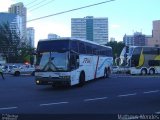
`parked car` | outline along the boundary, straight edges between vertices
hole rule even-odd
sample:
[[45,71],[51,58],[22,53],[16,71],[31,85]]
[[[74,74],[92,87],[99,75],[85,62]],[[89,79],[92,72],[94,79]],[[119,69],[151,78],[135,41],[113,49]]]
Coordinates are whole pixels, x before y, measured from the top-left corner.
[[2,68],[3,72],[6,73],[10,73],[13,68],[18,68],[18,66],[14,65],[3,65]]
[[129,73],[129,67],[123,66],[113,66],[112,69],[112,73],[123,73],[121,74],[125,73]]
[[22,74],[27,74],[34,75],[35,71],[35,67],[32,65],[23,65],[17,68],[13,68],[10,73],[15,76],[18,76]]
[[119,66],[112,66],[112,73],[118,73],[120,70]]

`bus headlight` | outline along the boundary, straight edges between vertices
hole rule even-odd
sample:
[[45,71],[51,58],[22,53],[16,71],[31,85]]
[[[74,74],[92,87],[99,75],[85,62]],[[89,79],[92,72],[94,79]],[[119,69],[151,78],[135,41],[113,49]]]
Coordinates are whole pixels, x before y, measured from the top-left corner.
[[39,84],[41,82],[38,80],[36,80],[36,83]]

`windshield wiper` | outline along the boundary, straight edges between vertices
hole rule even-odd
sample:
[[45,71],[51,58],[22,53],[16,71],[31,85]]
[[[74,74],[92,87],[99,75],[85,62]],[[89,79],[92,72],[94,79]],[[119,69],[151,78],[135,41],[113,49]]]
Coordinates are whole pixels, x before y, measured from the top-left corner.
[[52,59],[53,61],[54,57],[50,58],[49,59],[49,60],[42,70],[46,71],[49,70],[53,71],[57,70],[57,67],[53,64]]

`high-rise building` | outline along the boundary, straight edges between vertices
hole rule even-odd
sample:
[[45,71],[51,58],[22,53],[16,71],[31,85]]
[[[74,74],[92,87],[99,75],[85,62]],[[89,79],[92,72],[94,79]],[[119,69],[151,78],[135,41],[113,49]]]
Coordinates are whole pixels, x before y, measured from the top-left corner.
[[49,35],[48,33],[48,39],[54,39],[59,38],[61,37],[56,34],[54,34],[50,33]]
[[22,41],[20,42],[27,42],[25,41],[26,39],[26,34],[27,36],[26,31],[26,26],[27,14],[27,10],[25,6],[24,6],[22,2],[17,3],[10,6],[8,10],[10,14],[11,13],[14,13],[22,17]]
[[123,38],[123,44],[124,42],[126,46],[145,46],[146,44],[146,36],[144,35],[140,32],[135,32],[134,35],[127,35],[125,34]]
[[[2,56],[5,54],[9,55],[8,56],[8,62],[9,60],[9,56],[10,56],[14,55],[16,50],[15,49],[15,44],[13,43],[17,43],[17,39],[18,41],[20,37],[21,39],[22,23],[22,18],[18,15],[10,13],[0,13],[0,25],[3,27],[7,25],[7,27],[5,27],[6,33],[5,32],[4,37],[7,37],[7,40],[9,40],[12,42],[8,42],[12,44],[0,44],[0,64],[5,64],[6,62],[6,57]],[[1,28],[3,29],[0,29],[1,30],[3,31],[5,29]]]
[[96,42],[100,44],[107,44],[108,40],[108,18],[105,17],[95,18],[92,16],[86,16],[88,17],[80,18],[72,18],[71,21],[71,36],[74,38],[78,38],[85,39]]
[[[0,13],[0,25],[7,24],[8,24],[11,31],[12,31],[12,30],[16,32],[17,33],[12,33],[18,35],[21,39],[22,33],[21,34],[22,28],[22,18],[18,15],[11,13],[2,13],[4,12]],[[13,39],[15,39],[13,34],[12,38],[13,36]]]
[[146,43],[146,46],[151,46],[149,44],[149,40],[151,40],[152,36],[153,35],[146,35],[145,37],[146,41],[145,39]]
[[30,47],[34,48],[34,44],[35,40],[34,42],[35,38],[35,31],[33,27],[29,27],[28,29],[27,27],[27,43]]
[[125,34],[123,38],[123,42],[126,46],[130,46],[134,45],[134,39],[133,35],[127,35]]
[[153,46],[160,47],[160,20],[157,20],[153,21],[153,28],[152,33],[152,37],[148,39],[148,46]]
[[136,32],[135,34],[134,32],[134,45],[137,46],[145,46],[146,45],[145,40],[145,35],[140,32]]

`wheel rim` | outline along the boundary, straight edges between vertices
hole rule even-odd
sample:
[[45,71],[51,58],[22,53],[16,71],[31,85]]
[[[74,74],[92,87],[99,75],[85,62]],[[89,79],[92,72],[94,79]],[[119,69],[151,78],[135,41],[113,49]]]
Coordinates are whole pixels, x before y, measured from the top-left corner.
[[143,74],[141,75],[146,75],[146,70],[143,69],[141,73]]
[[149,74],[150,73],[152,76],[154,74],[154,70],[150,70]]
[[19,76],[19,72],[16,72],[15,75],[18,76]]

